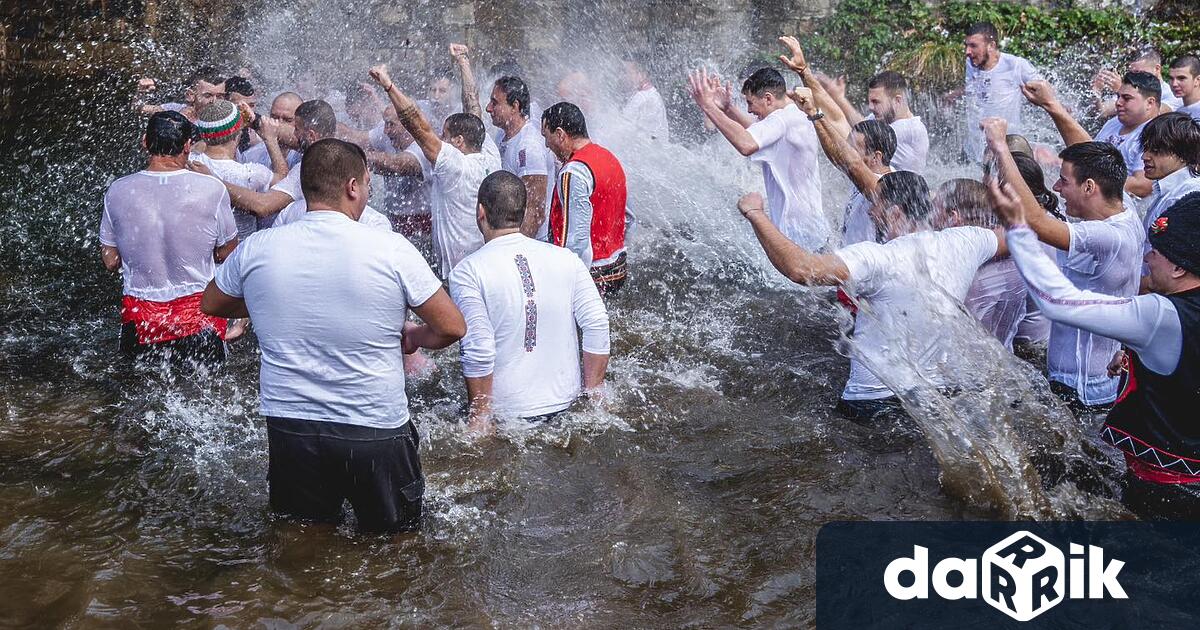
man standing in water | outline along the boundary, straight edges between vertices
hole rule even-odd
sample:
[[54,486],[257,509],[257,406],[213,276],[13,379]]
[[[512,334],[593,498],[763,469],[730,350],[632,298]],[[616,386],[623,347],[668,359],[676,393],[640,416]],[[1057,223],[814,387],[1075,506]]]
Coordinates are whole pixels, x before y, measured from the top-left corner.
[[556,177],[550,216],[550,242],[573,251],[587,266],[602,296],[614,295],[627,280],[627,259],[625,243],[627,189],[624,170],[617,158],[608,150],[590,140],[586,122],[580,109],[575,104],[560,102],[546,109],[541,116],[542,132],[546,145],[563,165]]
[[652,83],[643,63],[634,56],[629,56],[623,61],[624,71],[623,77],[627,88],[633,93],[622,107],[621,114],[625,121],[630,122],[640,134],[653,140],[669,141],[669,125],[665,104],[659,92]]
[[[908,84],[903,75],[893,71],[884,71],[871,79],[868,84],[868,108],[871,113],[866,119],[879,120],[891,126],[896,136],[896,149],[890,165],[897,170],[906,170],[920,174],[925,171],[929,149],[929,137],[928,132],[920,117],[913,114],[910,107]],[[856,125],[865,119],[846,97],[846,83],[844,78],[834,80],[822,75],[816,75],[817,79],[844,115],[849,124]]]
[[461,344],[461,361],[471,408],[471,425],[475,430],[488,431],[492,415],[504,418],[533,418],[550,416],[568,408],[583,392],[597,393],[603,384],[609,353],[609,323],[606,309],[586,266],[571,251],[529,238],[520,232],[527,197],[520,178],[501,170],[486,177],[480,187],[476,219],[486,244],[463,260],[452,272],[449,283],[452,297],[467,321],[468,331]]
[[[441,349],[465,335],[466,323],[420,254],[400,235],[370,228],[360,222],[369,192],[369,176],[363,151],[351,143],[327,138],[310,146],[304,154],[301,185],[309,207],[304,217],[293,223],[255,234],[229,257],[204,292],[203,311],[221,317],[252,317],[262,353],[260,383],[261,413],[267,420],[269,453],[268,478],[271,510],[293,518],[335,524],[341,521],[343,501],[349,500],[361,531],[393,533],[418,527],[424,483],[418,452],[419,436],[409,417],[402,356],[420,348]],[[409,307],[426,323],[420,325],[405,322]]]
[[[493,124],[498,128],[495,139],[500,152],[502,169],[519,176],[525,184],[528,195],[523,232],[528,236],[545,240],[548,233],[549,200],[553,190],[552,181],[556,165],[541,136],[538,122],[530,121],[530,93],[523,79],[513,76],[502,76],[495,81],[486,110],[490,114]],[[465,63],[467,51],[463,46],[458,57]]]
[[1124,502],[1145,517],[1173,519],[1195,518],[1200,512],[1200,432],[1195,416],[1200,405],[1200,194],[1193,193],[1176,202],[1153,223],[1149,237],[1151,249],[1144,257],[1150,273],[1147,295],[1118,297],[1077,288],[1041,251],[1036,233],[1027,226],[1028,217],[1040,212],[1021,180],[1009,180],[1002,186],[990,181],[993,208],[1009,227],[1007,237],[1013,258],[1044,315],[1058,324],[1117,340],[1132,351],[1129,381],[1108,416],[1100,435],[1124,454],[1127,467]]
[[1008,121],[1011,134],[1023,135],[1025,131],[1022,121],[1021,107],[1024,102],[1021,89],[1024,84],[1042,77],[1027,59],[1000,52],[997,29],[989,22],[981,22],[973,25],[968,29],[964,44],[966,56],[966,72],[965,87],[967,127],[964,148],[965,155],[971,162],[982,163],[986,143],[979,123],[986,118],[997,117]]
[[689,75],[689,92],[704,114],[739,153],[762,165],[769,217],[787,238],[811,251],[826,247],[831,230],[822,208],[821,181],[817,161],[819,144],[813,125],[786,96],[786,84],[781,74],[772,68],[761,68],[747,78],[742,87],[750,114],[739,111],[732,103],[729,92],[704,69]]
[[[1124,206],[1122,186],[1127,174],[1123,158],[1114,146],[1099,142],[1081,142],[1069,146],[1059,154],[1063,162],[1060,177],[1052,188],[1064,198],[1066,214],[1080,220],[1067,223],[1050,215],[1039,205],[1024,214],[1029,227],[1045,243],[1058,250],[1057,264],[1078,289],[1124,298],[1137,294],[1144,229],[1136,212]],[[1119,349],[1119,344],[1111,339],[1056,321],[1051,328],[1047,358],[1051,389],[1075,408],[1090,412],[1105,408],[1117,398],[1119,380],[1108,373],[1108,364]],[[995,155],[1001,176],[1008,182],[1023,181],[1007,146],[1005,123],[1000,119],[988,119],[983,122],[990,151]]]
[[[738,209],[749,222],[773,266],[792,281],[803,285],[840,286],[853,298],[869,302],[871,309],[860,309],[854,323],[854,347],[849,378],[838,405],[838,411],[856,422],[893,417],[901,411],[899,396],[928,382],[938,386],[947,384],[938,368],[952,354],[952,337],[934,328],[944,321],[946,309],[960,309],[980,265],[1005,252],[995,232],[977,227],[948,227],[948,217],[934,210],[925,180],[917,174],[902,171],[883,174],[878,180],[870,212],[885,242],[863,241],[826,254],[810,251],[787,239],[765,213],[762,196],[752,192],[739,200]],[[790,95],[803,112],[813,118],[818,111],[809,90],[801,87]],[[875,375],[887,368],[891,387]]]
[[206,316],[200,311],[201,293],[213,276],[215,264],[224,261],[238,244],[236,225],[225,188],[218,179],[186,170],[195,126],[178,112],[157,112],[150,117],[142,144],[150,156],[146,169],[113,182],[106,193],[99,237],[103,262],[108,271],[121,271],[123,282],[121,350],[132,357],[153,349],[166,351],[171,362],[189,361],[216,362],[224,361],[226,320]]

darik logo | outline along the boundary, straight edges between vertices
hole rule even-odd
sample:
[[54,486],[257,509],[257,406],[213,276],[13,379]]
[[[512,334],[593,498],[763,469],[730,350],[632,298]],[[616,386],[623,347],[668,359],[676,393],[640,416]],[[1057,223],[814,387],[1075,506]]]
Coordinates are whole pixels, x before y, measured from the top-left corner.
[[[989,604],[1018,621],[1030,621],[1066,599],[1129,598],[1116,577],[1125,563],[1116,559],[1105,561],[1103,548],[1069,544],[1069,558],[1057,547],[1027,531],[1018,531],[987,549],[980,560],[947,557],[937,563],[930,574],[928,548],[914,545],[912,557],[895,558],[885,569],[884,582],[887,593],[899,600],[928,599],[931,582],[936,595],[946,600],[974,599],[980,596]],[[901,576],[911,575],[911,585],[903,586]]]

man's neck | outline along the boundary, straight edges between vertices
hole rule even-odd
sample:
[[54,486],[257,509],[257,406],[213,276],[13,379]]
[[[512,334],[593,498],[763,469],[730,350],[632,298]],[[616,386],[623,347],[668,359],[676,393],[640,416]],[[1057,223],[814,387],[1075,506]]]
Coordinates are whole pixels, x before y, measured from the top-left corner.
[[570,155],[572,156],[580,150],[586,146],[591,143],[589,138],[580,138],[576,139],[571,139],[571,148]]
[[237,142],[232,141],[219,145],[206,144],[203,153],[211,159],[220,160],[232,160],[236,158]]
[[149,159],[148,164],[145,170],[153,172],[165,172],[181,170],[186,168],[188,156],[186,152],[175,156],[152,155]]
[[1130,133],[1155,116],[1153,113],[1144,120],[1137,122],[1132,122],[1128,124],[1124,123],[1121,123],[1121,135],[1126,135]]
[[902,120],[915,117],[907,103],[906,103],[895,107],[893,111],[894,120]]
[[994,55],[990,55],[987,61],[983,65],[978,67],[981,71],[989,71],[993,69],[998,65],[1001,58],[1001,54],[998,50]]
[[1200,103],[1200,88],[1190,93],[1184,95],[1182,98],[1185,106],[1189,107],[1198,103]]
[[519,133],[523,127],[527,124],[528,119],[520,114],[511,118],[504,127],[505,135],[505,140],[509,140]]
[[342,209],[334,207],[326,203],[319,203],[310,203],[307,207],[307,212],[331,212],[344,215],[354,221],[358,221],[362,213],[355,214],[355,210],[351,208]]
[[1125,210],[1123,202],[1121,201],[1112,202],[1105,200],[1095,206],[1087,208],[1079,217],[1084,220],[1104,220],[1117,215]]
[[498,238],[520,232],[520,227],[514,227],[512,228],[508,228],[496,230],[485,230],[483,234],[485,242],[489,242]]

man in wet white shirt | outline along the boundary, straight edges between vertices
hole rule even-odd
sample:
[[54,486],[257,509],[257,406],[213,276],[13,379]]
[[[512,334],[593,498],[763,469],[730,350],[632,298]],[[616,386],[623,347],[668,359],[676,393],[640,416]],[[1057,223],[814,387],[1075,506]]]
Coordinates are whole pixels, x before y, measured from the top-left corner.
[[621,109],[621,116],[628,122],[642,135],[652,140],[669,141],[669,126],[666,108],[662,97],[651,81],[644,64],[634,56],[628,56],[623,61],[623,78],[626,89],[633,92]]
[[1200,57],[1193,55],[1185,55],[1176,59],[1171,65],[1169,71],[1171,92],[1183,102],[1182,106],[1176,108],[1176,111],[1186,113],[1196,120],[1200,120]]
[[201,292],[213,276],[215,265],[226,259],[238,244],[237,231],[227,192],[218,179],[186,170],[195,127],[179,112],[157,112],[150,117],[142,143],[150,157],[146,169],[112,182],[104,197],[104,208],[99,231],[102,259],[107,270],[122,273],[121,350],[133,358],[151,350],[163,352],[173,364],[183,365],[188,362],[219,363],[225,359],[226,319],[205,316],[200,310]]
[[786,84],[780,72],[770,68],[756,70],[742,85],[749,113],[738,110],[718,77],[708,75],[707,68],[689,75],[689,89],[693,99],[705,115],[738,152],[762,166],[769,217],[786,237],[810,251],[827,246],[831,231],[822,207],[821,180],[817,162],[819,143],[812,123],[786,96]]
[[[369,194],[369,174],[362,149],[339,139],[324,139],[306,148],[301,186],[310,206],[301,220],[254,234],[228,258],[203,294],[204,312],[223,317],[253,317],[261,352],[260,413],[267,419],[269,503],[273,511],[295,519],[336,524],[342,520],[344,501],[349,500],[361,531],[388,533],[414,529],[419,525],[424,482],[418,451],[419,438],[409,414],[402,357],[420,348],[441,349],[462,338],[466,328],[463,318],[419,253],[400,235],[369,228],[359,220]],[[421,325],[405,321],[410,307],[423,320]]]
[[527,86],[521,78],[513,76],[501,76],[493,85],[486,110],[497,129],[494,139],[499,149],[503,169],[518,176],[525,183],[528,194],[527,209],[523,228],[525,235],[545,240],[548,233],[548,215],[556,167],[554,157],[547,148],[538,122],[530,119],[530,94]]
[[520,232],[527,198],[522,181],[508,171],[498,171],[486,177],[480,185],[476,220],[486,243],[456,266],[449,280],[451,295],[467,322],[467,334],[462,340],[461,361],[471,408],[471,425],[478,430],[488,430],[491,418],[533,418],[547,416],[566,410],[582,393],[596,392],[602,387],[609,354],[609,324],[607,311],[586,266],[571,251],[529,238]]
[[385,66],[379,65],[370,69],[371,77],[384,89],[404,126],[414,138],[414,145],[420,150],[408,152],[419,164],[422,175],[432,188],[432,216],[433,242],[441,277],[447,278],[453,269],[463,258],[483,245],[483,238],[475,222],[475,211],[480,183],[490,173],[500,169],[498,155],[483,150],[487,133],[479,117],[471,113],[453,114],[446,119],[440,138],[411,98],[404,94],[392,81]]
[[[1127,174],[1124,160],[1116,148],[1106,143],[1089,141],[1070,145],[1059,154],[1063,162],[1060,177],[1052,188],[1064,198],[1066,214],[1078,220],[1069,223],[1050,216],[1040,205],[1027,213],[1026,221],[1040,239],[1058,250],[1057,264],[1077,288],[1118,297],[1137,295],[1144,231],[1137,213],[1123,204],[1123,187]],[[1109,406],[1117,398],[1118,378],[1109,375],[1108,366],[1119,349],[1117,341],[1057,322],[1051,328],[1047,358],[1047,366],[1052,390],[1078,410],[1089,412]],[[990,151],[995,155],[1001,175],[1007,182],[1021,179],[1005,140],[1006,126],[1001,119],[988,119],[983,122]]]
[[[1162,57],[1157,51],[1149,50],[1138,56],[1128,67],[1128,72],[1145,72],[1158,79],[1160,84],[1161,104],[1163,112],[1174,111],[1183,106],[1183,100],[1173,94],[1169,83],[1162,79]],[[1098,112],[1101,118],[1109,118],[1117,114],[1115,99],[1108,99],[1104,98],[1105,91],[1118,92],[1122,84],[1122,75],[1110,69],[1103,69],[1094,77],[1092,85],[1093,91],[1099,102]]]
[[[870,113],[866,119],[880,120],[891,126],[896,136],[896,149],[890,163],[893,169],[906,170],[921,174],[925,171],[929,149],[929,134],[920,117],[913,114],[910,107],[908,84],[903,75],[894,71],[884,71],[871,78],[868,84],[868,109]],[[845,79],[832,79],[818,74],[817,79],[843,113],[849,124],[855,125],[865,118],[845,96],[846,84]]]
[[[1148,254],[1150,247],[1149,236],[1151,227],[1161,215],[1177,201],[1189,193],[1200,192],[1200,122],[1183,112],[1171,112],[1157,117],[1146,124],[1141,133],[1141,139],[1145,174],[1153,183],[1153,193],[1147,198],[1143,223],[1147,236],[1142,252]],[[1143,277],[1149,273],[1149,269],[1143,266]]]
[[1022,85],[1040,79],[1041,75],[1028,60],[1000,51],[997,29],[989,21],[970,25],[964,42],[966,65],[964,94],[966,99],[966,129],[964,154],[971,161],[981,164],[985,148],[985,141],[979,124],[984,118],[997,117],[1008,121],[1011,133],[1021,135],[1025,133],[1021,109],[1023,104]]
[[[150,115],[162,111],[175,111],[194,121],[200,109],[218,100],[225,99],[227,95],[224,84],[225,79],[211,65],[194,70],[185,81],[184,101],[164,103],[160,105],[149,105],[139,104],[139,109],[143,115]],[[148,84],[152,89],[154,85],[153,79]]]

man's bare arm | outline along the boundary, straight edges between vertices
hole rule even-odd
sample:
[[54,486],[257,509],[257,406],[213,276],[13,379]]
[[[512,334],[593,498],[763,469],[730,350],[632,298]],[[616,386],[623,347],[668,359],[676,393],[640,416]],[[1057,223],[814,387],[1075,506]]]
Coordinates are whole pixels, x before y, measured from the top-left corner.
[[414,156],[406,151],[395,154],[369,150],[366,154],[368,167],[373,171],[383,174],[409,176],[422,176],[422,169],[419,160]]
[[[813,123],[822,147],[830,161],[847,175],[858,190],[867,197],[873,198],[878,187],[879,176],[869,169],[855,150],[849,144],[844,133],[824,116]],[[807,88],[798,88],[787,94],[805,114],[813,116],[817,111],[812,100],[812,92]]]
[[741,155],[750,156],[759,150],[759,146],[744,124],[726,115],[726,108],[719,100],[723,95],[719,81],[708,75],[706,69],[689,74],[689,92],[701,110],[719,131],[734,147]]
[[[780,60],[788,67],[798,74],[806,87],[811,93],[811,97],[818,108],[841,135],[847,135],[850,130],[850,125],[837,103],[828,94],[815,73],[807,63],[802,49],[797,39],[790,36],[786,36],[778,38],[789,50],[789,55],[780,55]],[[815,110],[809,114],[815,114]]]
[[822,255],[808,252],[784,236],[767,217],[762,196],[757,193],[751,193],[742,197],[738,204],[738,209],[751,224],[760,243],[774,267],[786,277],[798,284],[831,286],[841,284],[849,280],[849,270],[843,261],[835,255]]
[[468,113],[482,118],[482,109],[478,95],[478,90],[469,58],[469,50],[467,46],[460,44],[450,44],[449,51],[452,58],[454,60],[460,76],[462,105],[464,113]]
[[1048,82],[1041,80],[1029,82],[1021,86],[1021,90],[1029,102],[1047,112],[1058,130],[1066,146],[1091,141],[1091,136],[1073,117],[1063,104],[1058,100],[1052,87]]
[[1134,172],[1128,177],[1124,189],[1131,195],[1141,198],[1148,197],[1153,191],[1154,182],[1148,179],[1145,175],[1144,171],[1139,170]]
[[229,296],[219,289],[214,281],[210,280],[203,293],[200,309],[204,313],[213,317],[234,318],[245,318],[250,316],[244,298]]
[[546,219],[545,203],[547,182],[547,175],[528,175],[521,178],[525,185],[527,196],[526,211],[520,232],[533,239]]
[[415,101],[401,91],[391,80],[385,65],[378,65],[370,69],[371,77],[385,90],[401,122],[413,137],[429,162],[435,163],[442,148],[442,141],[433,130],[430,124],[416,105]]
[[1070,245],[1070,230],[1067,224],[1052,216],[1038,203],[1029,187],[1025,182],[1007,145],[1007,122],[999,118],[986,118],[981,123],[988,146],[995,157],[998,176],[1019,199],[1024,211],[1023,219],[1038,236],[1041,241],[1063,251],[1068,250]]

